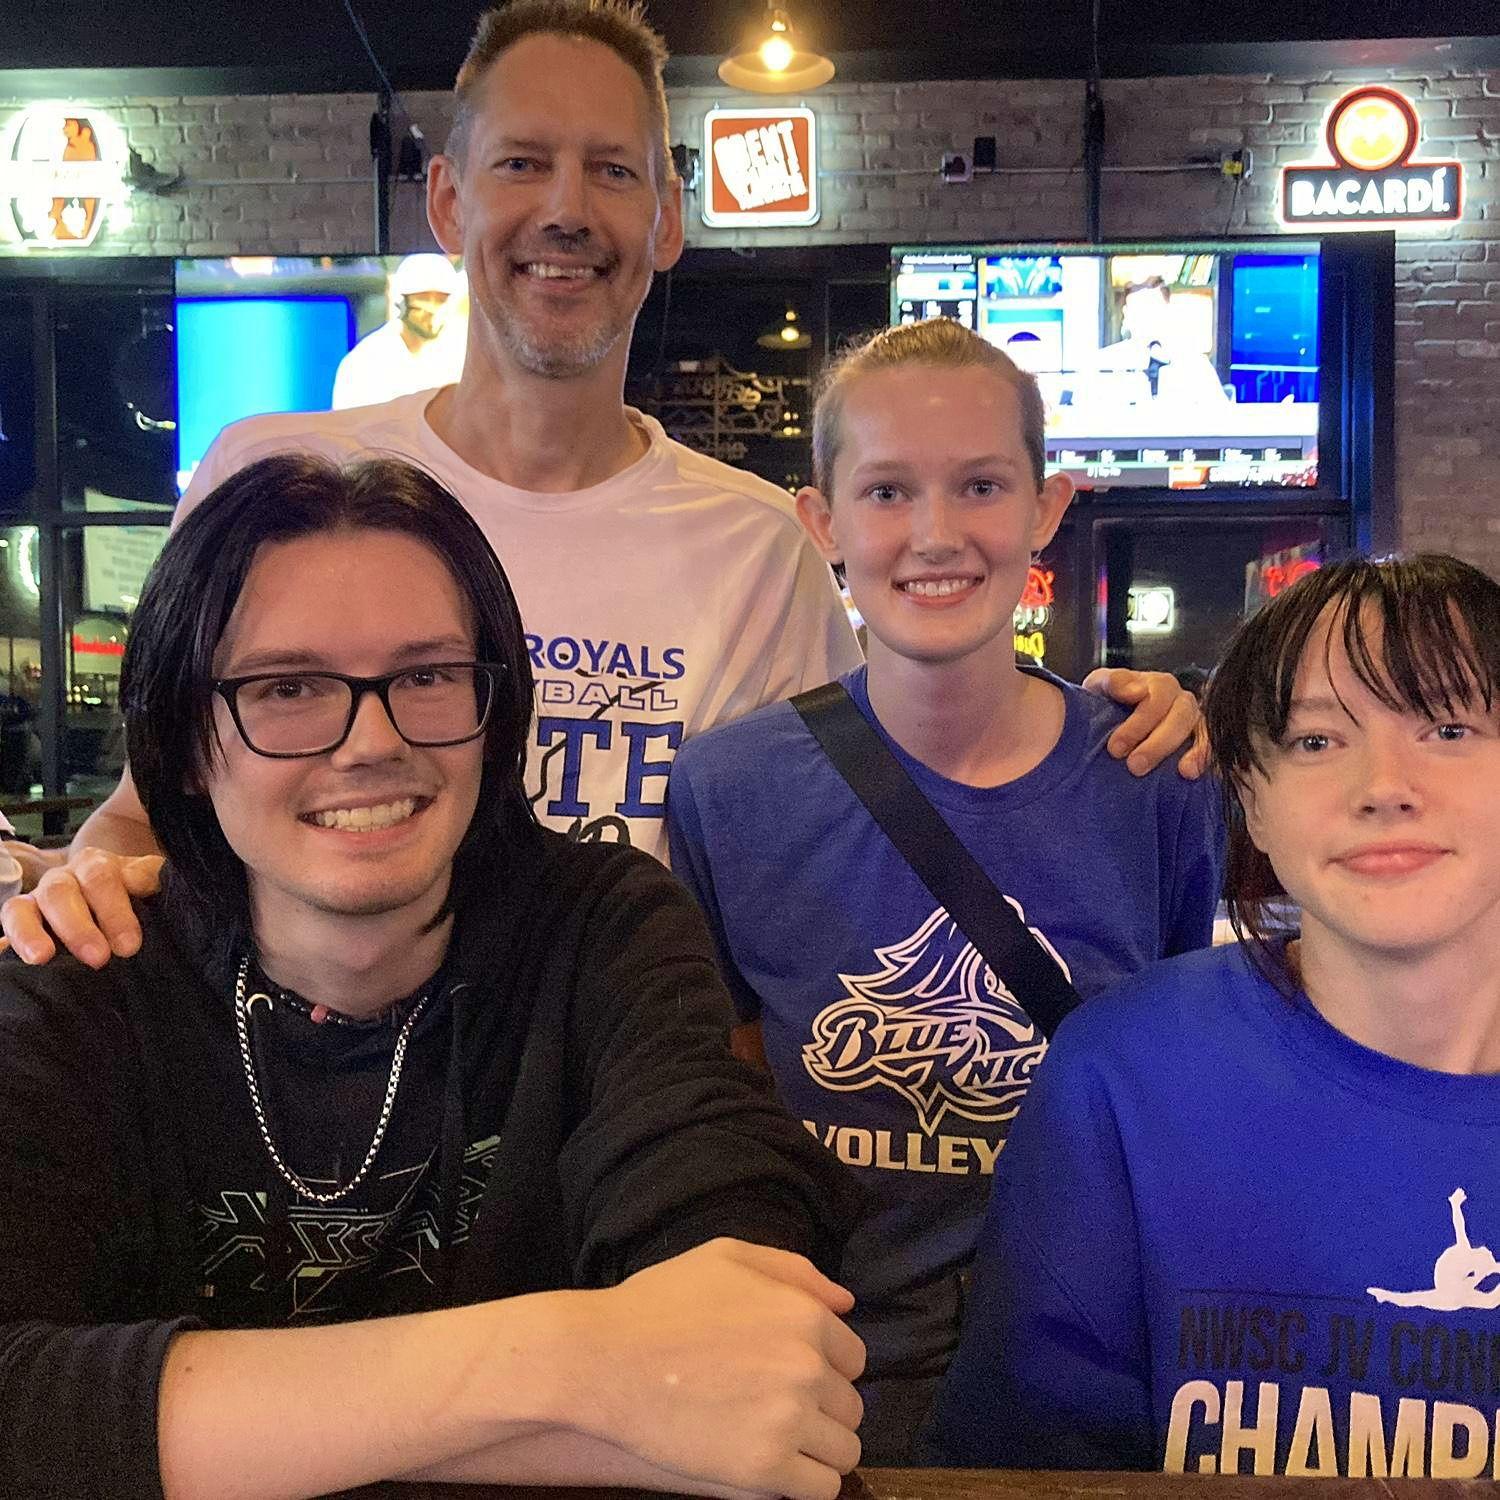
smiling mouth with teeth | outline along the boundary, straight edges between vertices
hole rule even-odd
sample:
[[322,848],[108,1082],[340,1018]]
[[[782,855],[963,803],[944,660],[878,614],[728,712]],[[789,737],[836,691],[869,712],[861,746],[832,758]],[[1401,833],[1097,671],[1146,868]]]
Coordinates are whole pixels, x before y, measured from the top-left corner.
[[972,577],[935,580],[911,580],[897,585],[899,591],[924,597],[943,597],[959,592],[977,584],[978,580]]
[[304,815],[304,820],[318,827],[343,831],[376,831],[391,827],[411,817],[428,799],[405,798],[387,803],[353,808],[328,809]]
[[569,266],[543,262],[529,262],[522,264],[519,268],[522,274],[539,279],[568,280],[595,279],[603,274],[603,268],[591,266]]

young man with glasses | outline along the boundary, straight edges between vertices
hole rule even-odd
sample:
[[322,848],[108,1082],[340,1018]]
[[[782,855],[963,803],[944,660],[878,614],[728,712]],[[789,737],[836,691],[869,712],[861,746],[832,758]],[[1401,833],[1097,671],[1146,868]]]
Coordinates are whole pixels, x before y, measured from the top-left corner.
[[830,1500],[858,1454],[860,1342],[839,1320],[851,1299],[798,1251],[828,1264],[849,1211],[835,1167],[727,1053],[729,1009],[696,908],[659,864],[630,849],[570,842],[536,825],[522,782],[533,691],[527,649],[508,586],[478,527],[433,479],[393,461],[342,468],[288,456],[242,470],[174,532],[141,598],[121,675],[129,754],[167,860],[163,891],[143,906],[141,951],[96,973],[74,961],[0,967],[0,1485],[4,1495],[305,1496],[390,1477],[614,1484]]

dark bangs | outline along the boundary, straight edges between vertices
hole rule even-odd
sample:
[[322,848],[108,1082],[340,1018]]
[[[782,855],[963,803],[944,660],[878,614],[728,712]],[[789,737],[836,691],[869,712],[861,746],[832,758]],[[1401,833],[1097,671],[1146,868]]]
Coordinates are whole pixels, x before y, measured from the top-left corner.
[[1480,570],[1448,555],[1426,554],[1405,558],[1349,559],[1309,573],[1264,607],[1234,635],[1206,693],[1204,711],[1215,769],[1220,774],[1228,833],[1226,892],[1231,923],[1259,967],[1282,988],[1295,985],[1285,967],[1275,903],[1284,893],[1267,858],[1249,840],[1240,788],[1252,774],[1264,771],[1263,751],[1285,739],[1298,671],[1310,639],[1326,613],[1335,623],[1326,640],[1329,655],[1338,640],[1358,681],[1380,702],[1395,712],[1413,712],[1435,721],[1464,710],[1493,711],[1500,679],[1500,586]]

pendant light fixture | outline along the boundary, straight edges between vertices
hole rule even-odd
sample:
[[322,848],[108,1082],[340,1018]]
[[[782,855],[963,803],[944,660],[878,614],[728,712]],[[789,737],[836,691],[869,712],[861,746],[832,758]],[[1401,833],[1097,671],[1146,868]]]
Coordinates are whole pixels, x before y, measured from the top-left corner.
[[805,50],[799,45],[786,8],[768,3],[764,22],[747,39],[744,45],[721,62],[717,74],[730,87],[760,93],[804,93],[829,81],[835,74],[834,62],[816,50]]
[[799,327],[797,312],[789,306],[785,312],[783,324],[778,328],[770,329],[758,336],[756,343],[763,348],[785,351],[805,349],[811,346],[811,337]]

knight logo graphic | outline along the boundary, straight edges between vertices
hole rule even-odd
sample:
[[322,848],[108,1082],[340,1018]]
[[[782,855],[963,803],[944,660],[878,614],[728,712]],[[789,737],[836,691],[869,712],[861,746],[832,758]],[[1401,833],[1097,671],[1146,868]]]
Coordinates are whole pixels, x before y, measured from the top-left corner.
[[[1020,1004],[940,906],[905,940],[874,950],[878,968],[870,974],[838,976],[847,994],[817,1015],[802,1054],[805,1070],[824,1089],[845,1092],[887,1088],[911,1102],[920,1128],[931,1137],[949,1113],[971,1121],[999,1122],[1014,1117],[1047,1045]],[[1033,927],[1031,932],[1067,974],[1067,965],[1042,933]],[[1024,921],[1020,904],[1006,897]]]
[[1308,162],[1282,169],[1280,218],[1288,225],[1322,224],[1331,227],[1366,227],[1370,225],[1456,221],[1462,213],[1462,166],[1456,161],[1412,161],[1421,131],[1415,106],[1400,92],[1384,86],[1367,86],[1350,91],[1331,105],[1324,124],[1324,141],[1330,162]]
[[713,227],[807,226],[819,219],[816,119],[811,109],[798,107],[781,109],[712,109],[706,116],[703,155],[707,173],[702,206],[703,222]]
[[129,151],[123,132],[106,114],[81,106],[47,104],[31,106],[11,117],[0,131],[0,244],[22,250],[84,249],[93,244],[108,216],[117,229],[125,220],[128,191],[123,178]]

